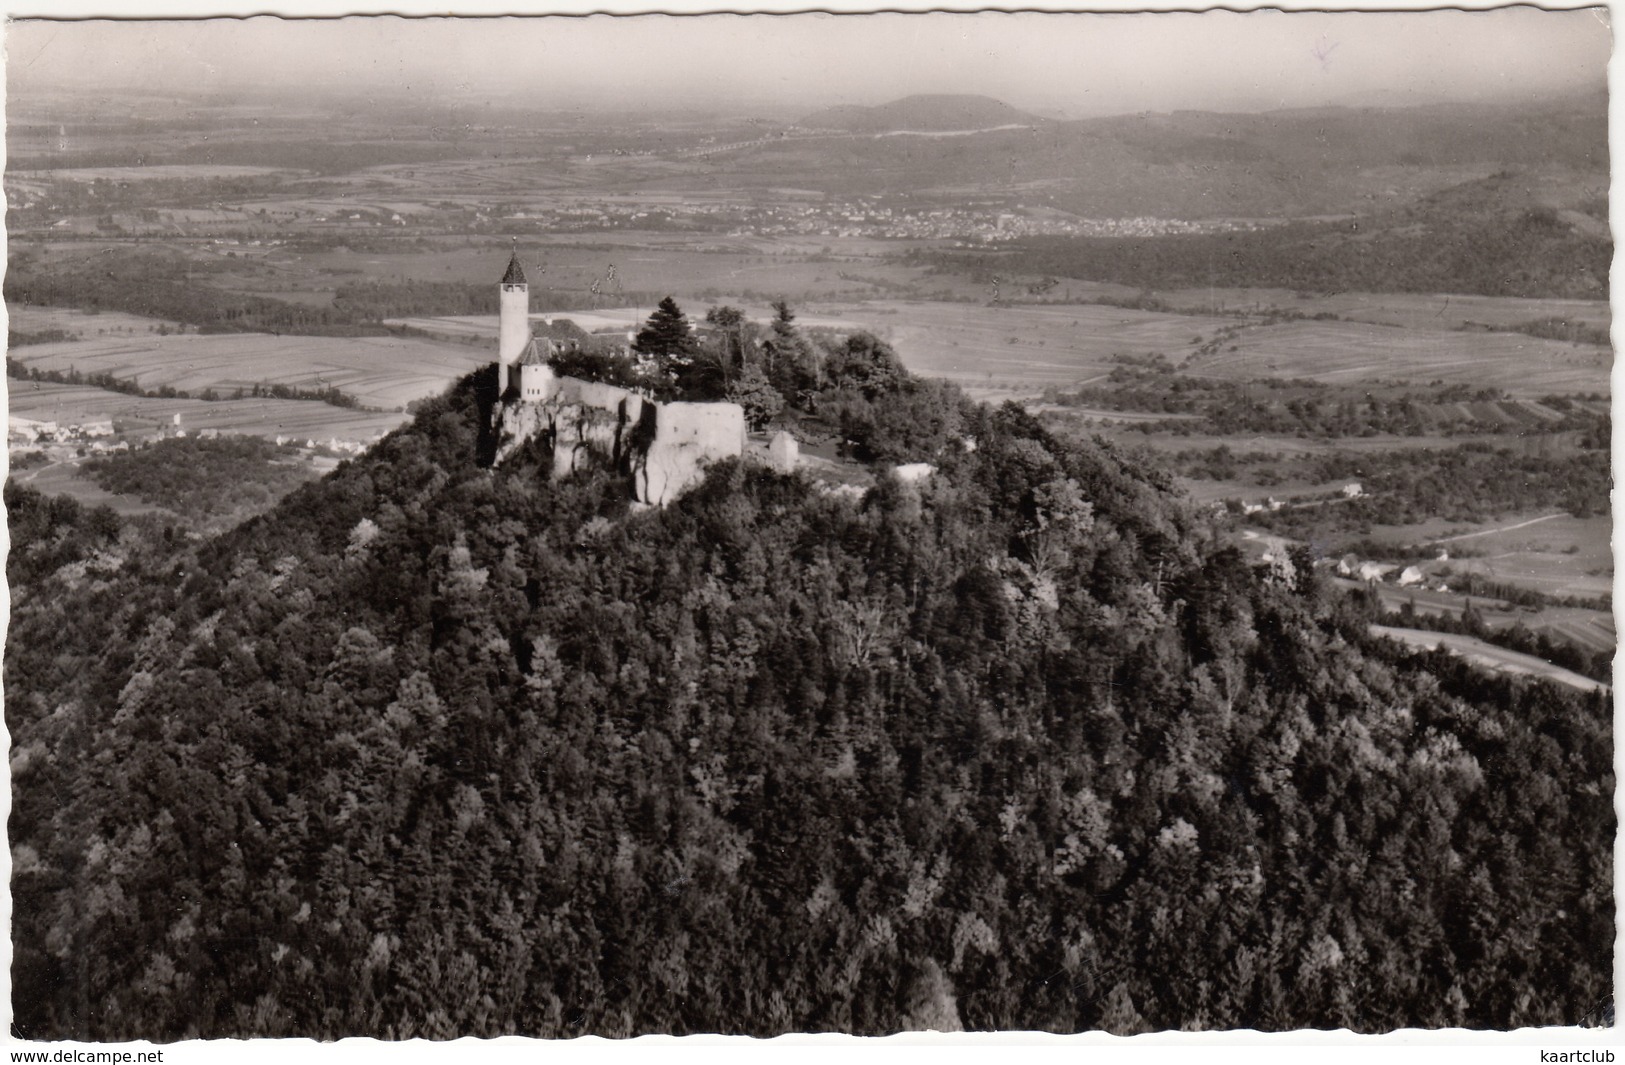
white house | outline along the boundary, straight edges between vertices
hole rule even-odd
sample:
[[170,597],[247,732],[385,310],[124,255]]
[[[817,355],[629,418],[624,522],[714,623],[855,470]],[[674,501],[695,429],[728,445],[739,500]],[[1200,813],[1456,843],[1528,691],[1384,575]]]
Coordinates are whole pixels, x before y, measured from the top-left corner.
[[1380,581],[1399,567],[1394,565],[1369,561],[1359,563],[1356,576],[1361,580],[1370,581]]

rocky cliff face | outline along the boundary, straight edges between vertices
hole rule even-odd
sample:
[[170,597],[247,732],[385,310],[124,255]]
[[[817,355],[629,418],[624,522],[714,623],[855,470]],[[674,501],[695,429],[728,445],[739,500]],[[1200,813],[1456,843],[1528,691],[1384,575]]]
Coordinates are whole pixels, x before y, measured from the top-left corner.
[[636,450],[631,458],[635,497],[643,502],[664,506],[701,477],[705,466],[718,459],[742,455],[745,437],[745,425],[742,407],[731,403],[669,403],[656,406],[653,437],[646,448]]
[[631,477],[633,498],[642,503],[664,506],[701,478],[710,462],[743,454],[745,425],[742,408],[732,403],[655,403],[627,390],[561,377],[551,395],[541,401],[511,400],[498,404],[492,411],[492,427],[497,443],[494,462],[500,464],[528,441],[540,437],[551,450],[554,478],[566,476],[589,461],[606,462]]
[[493,465],[500,465],[513,455],[524,443],[540,434],[553,432],[553,420],[542,405],[513,402],[498,403],[491,411],[491,432],[497,443]]
[[559,479],[580,468],[595,455],[617,466],[621,466],[628,450],[625,439],[629,427],[625,419],[614,412],[573,404],[561,404],[544,408],[549,419],[553,458],[553,476]]

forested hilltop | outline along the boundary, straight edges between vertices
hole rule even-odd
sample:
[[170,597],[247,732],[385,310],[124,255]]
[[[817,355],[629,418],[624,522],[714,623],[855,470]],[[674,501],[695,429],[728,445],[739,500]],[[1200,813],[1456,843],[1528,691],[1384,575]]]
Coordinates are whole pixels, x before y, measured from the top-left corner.
[[475,462],[487,371],[467,379],[369,452],[226,534],[197,540],[10,486],[12,623],[4,666],[11,737],[15,1034],[35,1040],[297,1035],[383,1037],[966,1029],[1507,1027],[1581,1022],[1610,994],[1613,938],[1611,699],[1479,672],[1443,654],[1418,655],[1370,637],[1365,609],[1300,575],[1268,580],[1191,515],[1158,478],[1100,443],[1059,441],[1019,409],[948,400],[934,439],[935,476],[907,485],[885,471],[861,499],[755,466],[727,462],[670,508],[633,514],[615,474],[591,470],[551,484],[536,444],[493,471]]

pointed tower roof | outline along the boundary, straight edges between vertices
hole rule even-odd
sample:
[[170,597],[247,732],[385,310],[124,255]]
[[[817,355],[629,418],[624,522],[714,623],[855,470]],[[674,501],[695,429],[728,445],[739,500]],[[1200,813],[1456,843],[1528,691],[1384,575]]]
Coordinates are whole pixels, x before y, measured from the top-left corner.
[[512,255],[506,271],[501,281],[503,285],[520,284],[527,284],[526,277],[515,249]]
[[551,337],[536,337],[535,333],[531,333],[530,343],[525,346],[525,352],[518,360],[519,366],[546,366],[549,356],[560,348]]

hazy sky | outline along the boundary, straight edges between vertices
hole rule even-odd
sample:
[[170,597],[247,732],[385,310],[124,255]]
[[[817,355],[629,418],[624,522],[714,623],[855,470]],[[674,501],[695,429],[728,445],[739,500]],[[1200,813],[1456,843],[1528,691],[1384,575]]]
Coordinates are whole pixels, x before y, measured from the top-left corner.
[[448,19],[356,18],[337,20],[250,19],[191,22],[12,22],[7,29],[8,88],[15,106],[34,92],[72,87],[202,93],[292,85],[390,89],[416,100],[442,95],[474,101],[515,95],[547,106],[696,104],[807,109],[832,103],[872,103],[921,92],[982,93],[1057,118],[1178,108],[1251,110],[1345,102],[1386,104],[1541,95],[1577,89],[1601,89],[1611,44],[1606,11],[1514,9],[1469,12],[1078,14],[1031,13]]

